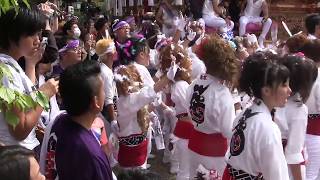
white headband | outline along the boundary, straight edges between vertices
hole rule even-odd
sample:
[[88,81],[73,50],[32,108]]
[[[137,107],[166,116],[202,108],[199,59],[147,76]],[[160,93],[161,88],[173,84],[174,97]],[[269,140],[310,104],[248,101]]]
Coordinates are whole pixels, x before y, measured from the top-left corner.
[[100,57],[108,53],[110,53],[114,52],[116,48],[114,42],[110,43],[110,44],[106,50],[100,55],[98,56]]

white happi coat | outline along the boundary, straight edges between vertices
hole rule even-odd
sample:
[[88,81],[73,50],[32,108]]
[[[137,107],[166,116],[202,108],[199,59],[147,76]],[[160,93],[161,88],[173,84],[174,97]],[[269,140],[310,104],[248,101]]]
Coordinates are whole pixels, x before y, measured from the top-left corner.
[[[235,128],[233,136],[231,140],[229,152],[227,154],[227,163],[237,170],[241,170],[253,176],[257,176],[261,173],[265,180],[288,180],[289,178],[287,165],[283,151],[281,137],[281,133],[276,123],[272,122],[272,117],[270,112],[266,105],[261,100],[257,100],[253,105],[242,113],[235,122],[234,127]],[[243,119],[243,114],[247,114],[245,120],[244,126],[237,126]],[[236,131],[237,127],[245,127],[244,130]]]

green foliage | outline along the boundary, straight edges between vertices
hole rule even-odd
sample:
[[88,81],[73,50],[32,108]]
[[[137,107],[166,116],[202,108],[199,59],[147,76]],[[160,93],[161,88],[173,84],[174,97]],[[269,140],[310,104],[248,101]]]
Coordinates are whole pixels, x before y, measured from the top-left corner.
[[[0,16],[8,11],[9,9],[14,8],[16,11],[16,13],[19,8],[18,0],[0,0]],[[22,0],[23,3],[29,8],[30,8],[30,6],[28,2],[28,0]]]
[[10,71],[6,65],[2,63],[0,63],[0,106],[1,112],[3,112],[6,120],[9,125],[15,126],[19,123],[19,119],[13,112],[14,108],[20,111],[26,112],[27,111],[34,109],[39,105],[45,109],[46,110],[50,109],[49,108],[49,99],[43,93],[39,91],[35,91],[33,92],[29,95],[22,93],[10,88],[3,86],[2,81],[5,76],[8,79],[11,84],[12,82],[12,75]]

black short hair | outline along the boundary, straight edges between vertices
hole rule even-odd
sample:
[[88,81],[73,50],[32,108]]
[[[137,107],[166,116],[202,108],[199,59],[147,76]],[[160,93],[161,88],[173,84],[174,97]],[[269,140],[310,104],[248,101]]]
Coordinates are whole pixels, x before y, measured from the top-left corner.
[[285,66],[289,69],[290,73],[290,87],[291,89],[293,94],[299,93],[301,97],[303,102],[306,102],[310,94],[313,84],[317,78],[318,72],[317,68],[314,62],[310,59],[294,55],[286,55],[288,56],[284,56],[282,61]]
[[63,34],[66,35],[68,30],[72,30],[71,29],[73,25],[78,23],[79,22],[75,19],[71,19],[67,21],[63,26],[62,31],[63,29]]
[[100,31],[105,25],[108,21],[106,18],[102,17],[103,18],[99,18],[94,25],[95,29],[98,31]]
[[138,40],[134,43],[133,47],[134,51],[133,55],[134,59],[138,56],[138,54],[142,52],[146,52],[150,50],[150,49],[147,42],[145,38],[142,38]]
[[30,162],[29,158],[34,156],[34,155],[33,151],[31,151],[23,147],[17,145],[13,145],[11,146],[0,146],[0,175],[1,179],[8,180],[29,180],[30,178]]
[[246,92],[249,96],[253,96],[257,98],[262,98],[261,89],[264,87],[268,87],[275,88],[284,83],[289,79],[289,71],[285,65],[279,63],[280,59],[279,55],[272,54],[271,52],[256,52],[248,57],[246,61],[244,62],[242,71],[240,76],[239,85],[240,91]]
[[315,30],[316,26],[320,24],[320,15],[318,14],[310,14],[312,15],[308,15],[305,20],[305,26],[307,30],[308,33],[310,34],[314,34],[315,32]]
[[38,10],[34,10],[22,7],[20,7],[16,13],[15,9],[13,8],[9,10],[4,14],[1,14],[0,19],[0,47],[7,50],[10,48],[10,42],[17,44],[22,36],[30,36],[34,35],[44,29],[45,25],[45,18]]
[[65,107],[67,112],[72,116],[78,116],[83,114],[89,111],[90,104],[93,98],[93,97],[97,95],[100,84],[99,85],[98,77],[101,71],[98,63],[94,61],[85,61],[78,63],[69,67],[65,69],[65,71],[61,74],[59,84],[59,90],[62,100],[62,102]]

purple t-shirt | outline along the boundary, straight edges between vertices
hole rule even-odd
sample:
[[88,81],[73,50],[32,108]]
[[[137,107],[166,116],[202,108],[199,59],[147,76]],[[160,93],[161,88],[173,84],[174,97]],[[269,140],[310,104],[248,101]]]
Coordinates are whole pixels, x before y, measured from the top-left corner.
[[56,166],[57,173],[60,180],[68,180],[72,179],[83,180],[112,180],[112,171],[109,164],[107,157],[96,139],[93,134],[91,130],[86,129],[77,123],[71,120],[69,116],[66,114],[59,117],[58,118],[52,128],[50,134],[54,133],[56,138],[55,162]]

